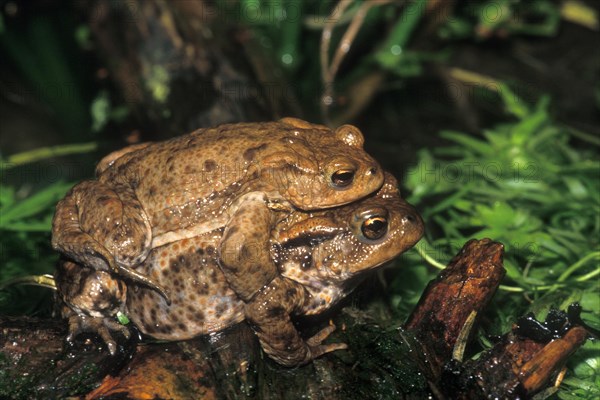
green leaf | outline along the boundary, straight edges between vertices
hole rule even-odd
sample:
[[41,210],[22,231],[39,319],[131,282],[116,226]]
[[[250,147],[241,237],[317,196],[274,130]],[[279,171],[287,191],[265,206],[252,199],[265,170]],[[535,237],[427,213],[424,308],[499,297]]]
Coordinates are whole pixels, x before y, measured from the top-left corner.
[[481,155],[485,156],[489,156],[493,154],[494,150],[489,144],[477,139],[475,139],[465,134],[459,132],[449,131],[442,131],[439,135],[443,138],[450,140],[462,145],[468,149],[470,149]]
[[88,143],[67,144],[59,146],[38,148],[33,150],[20,153],[9,156],[6,161],[0,164],[0,170],[1,172],[27,164],[51,158],[73,154],[79,154],[93,151],[97,149],[97,143],[92,142]]
[[426,0],[417,0],[408,3],[404,11],[392,29],[388,37],[379,50],[375,53],[374,58],[381,67],[392,70],[398,66],[402,61],[404,57],[405,48],[413,32],[421,18],[425,10]]
[[563,177],[562,179],[568,189],[570,194],[574,196],[577,199],[583,199],[589,196],[588,190],[581,180],[575,177]]
[[518,118],[526,118],[530,114],[530,110],[525,101],[518,97],[510,88],[506,83],[500,82],[499,94],[500,94],[507,111],[511,114]]
[[544,124],[548,122],[548,115],[546,111],[549,99],[546,97],[538,102],[535,113],[529,115],[514,126],[511,133],[513,145],[522,146],[537,132],[541,129]]
[[51,229],[51,218],[49,221],[48,219],[44,221],[19,222],[9,223],[0,225],[0,229],[8,231],[33,232],[49,232]]
[[3,207],[0,211],[0,229],[4,229],[11,222],[33,216],[39,213],[39,212],[53,208],[57,201],[64,196],[67,191],[72,187],[71,183],[64,183],[60,182],[49,186],[31,196],[8,207]]
[[0,184],[0,207],[4,207],[3,208],[11,206],[15,201],[15,192],[14,188],[6,185]]
[[117,316],[118,322],[122,325],[126,325],[130,323],[129,317],[120,311],[117,312]]

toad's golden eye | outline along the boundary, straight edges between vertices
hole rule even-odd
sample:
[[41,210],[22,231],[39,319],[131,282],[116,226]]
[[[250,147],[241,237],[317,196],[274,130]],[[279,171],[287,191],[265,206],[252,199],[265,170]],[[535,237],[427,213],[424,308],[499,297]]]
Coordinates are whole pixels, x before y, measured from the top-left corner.
[[379,216],[375,216],[365,220],[361,227],[361,231],[365,238],[371,240],[377,240],[383,237],[387,233],[388,227],[388,223],[387,218]]
[[350,169],[341,169],[334,172],[331,177],[331,181],[334,186],[340,188],[344,188],[350,185],[353,180],[355,175],[355,171]]

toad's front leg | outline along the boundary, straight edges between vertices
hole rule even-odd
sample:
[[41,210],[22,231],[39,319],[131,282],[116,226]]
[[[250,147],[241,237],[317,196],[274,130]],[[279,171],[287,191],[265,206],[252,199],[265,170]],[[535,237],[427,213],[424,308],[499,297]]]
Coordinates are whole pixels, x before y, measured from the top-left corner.
[[263,349],[268,355],[279,363],[286,366],[295,366],[303,364],[327,352],[346,348],[346,344],[320,344],[332,331],[334,327],[329,326],[306,341],[302,339],[290,319],[290,315],[303,307],[306,293],[303,287],[295,282],[279,276],[276,266],[271,258],[270,247],[270,236],[275,217],[273,212],[267,205],[267,200],[264,194],[256,192],[245,195],[239,202],[224,232],[220,247],[220,266],[230,286],[245,303],[245,316],[254,328]]
[[99,181],[84,181],[74,187],[57,205],[52,226],[52,247],[79,264],[98,270],[110,271],[150,287],[157,291],[167,298],[163,289],[148,278],[132,269],[146,258],[150,250],[152,236],[151,227],[147,216],[136,197],[132,189],[124,185],[117,185],[113,188]]
[[237,201],[223,234],[220,245],[219,254],[219,260],[220,266],[230,286],[242,300],[248,301],[265,285],[274,279],[278,272],[270,254],[270,242],[271,228],[275,219],[274,213],[268,208],[266,195],[261,192],[253,192],[245,195]]
[[296,310],[301,308],[305,301],[306,292],[302,286],[295,282],[283,277],[277,277],[253,297],[245,306],[245,315],[258,337],[264,351],[273,359],[281,365],[292,367],[304,364],[326,353],[347,348],[345,343],[321,344],[336,327],[331,325],[323,329],[305,342],[301,337],[291,321],[290,316]]

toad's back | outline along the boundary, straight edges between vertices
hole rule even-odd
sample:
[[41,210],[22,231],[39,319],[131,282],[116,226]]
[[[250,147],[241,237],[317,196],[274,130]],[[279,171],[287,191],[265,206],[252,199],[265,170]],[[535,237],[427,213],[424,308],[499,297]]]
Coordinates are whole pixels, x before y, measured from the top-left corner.
[[[362,137],[358,130],[338,133],[323,126],[290,119],[277,122],[229,124],[200,130],[169,140],[135,148],[131,151],[120,152],[117,158],[108,162],[109,166],[99,172],[99,180],[113,186],[121,184],[133,188],[141,207],[148,215],[154,235],[194,225],[203,220],[219,220],[211,229],[223,225],[219,219],[241,193],[260,191],[268,192],[271,198],[280,198],[302,209],[328,208],[356,200],[377,190],[383,182],[383,176],[377,162],[362,150]],[[347,187],[335,188],[331,176],[338,171],[351,171],[355,176]]]

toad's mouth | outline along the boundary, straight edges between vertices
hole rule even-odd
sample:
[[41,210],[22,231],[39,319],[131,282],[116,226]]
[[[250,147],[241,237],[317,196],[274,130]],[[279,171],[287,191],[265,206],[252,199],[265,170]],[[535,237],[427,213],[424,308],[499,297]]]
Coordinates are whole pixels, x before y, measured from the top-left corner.
[[320,281],[329,283],[336,282],[340,283],[350,278],[353,274],[350,273],[352,268],[349,268],[351,263],[349,258],[342,248],[338,248],[330,243],[321,243],[312,248],[312,269],[316,272],[316,276]]
[[339,250],[332,254],[331,250],[327,249],[323,246],[315,246],[312,252],[312,268],[316,271],[319,278],[324,281],[341,283],[352,279],[358,275],[371,271],[391,261],[402,253],[401,251],[390,253],[383,257],[379,257],[375,260],[360,265],[356,265],[352,253],[346,254]]

